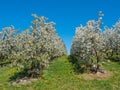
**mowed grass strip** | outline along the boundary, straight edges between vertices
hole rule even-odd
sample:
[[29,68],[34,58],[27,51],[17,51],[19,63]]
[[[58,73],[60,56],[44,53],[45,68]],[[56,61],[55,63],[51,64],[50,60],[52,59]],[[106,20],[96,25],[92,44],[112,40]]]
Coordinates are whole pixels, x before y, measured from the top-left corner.
[[117,63],[112,62],[104,63],[103,67],[107,70],[106,71],[110,72],[113,74],[107,79],[90,79],[92,80],[88,79],[88,80],[84,78],[82,74],[79,74],[80,77],[80,75],[82,76],[81,78],[76,75],[73,70],[73,66],[68,60],[68,56],[63,56],[52,62],[52,64],[45,70],[44,71],[42,77],[41,77],[36,81],[30,84],[22,85],[20,85],[12,86],[9,80],[9,78],[18,70],[14,67],[8,67],[0,68],[0,90],[120,90],[120,65]]

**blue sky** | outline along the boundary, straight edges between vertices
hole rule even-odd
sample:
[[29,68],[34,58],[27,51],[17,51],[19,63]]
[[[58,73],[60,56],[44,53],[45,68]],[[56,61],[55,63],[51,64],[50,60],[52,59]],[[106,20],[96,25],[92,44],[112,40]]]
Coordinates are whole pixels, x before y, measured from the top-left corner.
[[79,26],[81,24],[85,25],[87,21],[93,19],[97,19],[98,17],[98,11],[103,11],[105,15],[103,18],[104,24],[110,27],[116,22],[117,22],[120,17],[120,0],[1,0],[0,3],[0,30],[4,27],[12,25],[14,25],[16,29],[23,30],[24,30],[30,26],[33,19],[34,18],[30,15],[33,13],[34,13],[40,16],[45,16],[49,18],[49,21],[53,21],[57,23],[56,24],[55,26],[57,30],[57,32],[61,37],[64,41],[66,45],[68,53],[69,53],[73,37],[75,33],[75,27]]

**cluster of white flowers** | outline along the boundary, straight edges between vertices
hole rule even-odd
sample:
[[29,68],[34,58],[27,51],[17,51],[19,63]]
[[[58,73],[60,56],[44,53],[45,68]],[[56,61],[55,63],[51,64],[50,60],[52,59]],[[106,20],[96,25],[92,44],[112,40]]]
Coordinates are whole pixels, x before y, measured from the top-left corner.
[[[89,64],[93,65],[98,64],[99,61],[101,56],[102,56],[102,54],[104,47],[104,39],[100,30],[99,24],[96,21],[92,20],[90,21],[88,21],[87,25],[83,27],[83,26],[76,28],[76,34],[73,40],[73,43],[71,49],[71,55],[76,57],[79,61],[79,62],[87,65]],[[95,62],[94,59],[96,56],[97,60]]]
[[96,66],[97,69],[95,70],[99,70],[100,65],[100,61],[104,59],[103,58],[107,56],[107,54],[111,54],[116,53],[118,55],[120,52],[120,21],[115,24],[114,27],[115,28],[108,29],[110,28],[105,28],[105,30],[102,30],[101,27],[102,21],[102,17],[103,15],[101,11],[100,10],[99,15],[100,16],[97,21],[93,20],[88,21],[86,25],[87,26],[82,26],[81,24],[81,26],[76,28],[76,33],[74,38],[73,41],[71,49],[71,55],[75,57],[76,57],[76,58],[80,64],[82,63],[85,67],[90,66],[91,69],[94,66]]
[[104,38],[106,42],[106,49],[105,49],[108,57],[110,52],[110,56],[113,56],[114,54],[118,55],[120,52],[120,21],[118,21],[114,26],[113,28],[107,28],[106,26],[104,33]]
[[9,27],[3,28],[2,32],[0,34],[0,59],[4,59],[11,60],[14,62],[17,62],[14,64],[18,64],[23,67],[27,65],[30,65],[31,68],[34,68],[35,66],[32,67],[32,66],[37,60],[40,65],[36,68],[38,69],[39,67],[40,69],[44,67],[48,67],[51,61],[58,57],[65,55],[67,52],[66,53],[66,48],[63,41],[58,35],[56,32],[53,22],[47,22],[47,18],[43,16],[40,17],[35,14],[33,14],[33,15],[35,19],[32,23],[32,26],[28,29],[19,34],[18,35],[17,30],[15,30],[13,26]]

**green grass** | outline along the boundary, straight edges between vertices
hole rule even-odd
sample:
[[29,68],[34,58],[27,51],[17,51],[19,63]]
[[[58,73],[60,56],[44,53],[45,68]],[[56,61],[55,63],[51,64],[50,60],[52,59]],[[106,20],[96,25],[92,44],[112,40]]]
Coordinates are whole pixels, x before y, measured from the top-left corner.
[[63,56],[52,63],[48,69],[44,70],[43,75],[39,80],[30,84],[26,85],[22,85],[12,86],[9,81],[9,78],[17,71],[15,67],[13,68],[9,67],[5,67],[0,69],[0,90],[120,90],[120,65],[117,63],[112,62],[106,63],[104,64],[104,68],[107,70],[112,72],[114,74],[108,79],[102,79],[96,80],[98,79],[90,80],[85,80],[84,78],[80,78],[76,77],[76,75],[73,71],[73,67],[71,63],[69,63],[68,58],[68,56]]

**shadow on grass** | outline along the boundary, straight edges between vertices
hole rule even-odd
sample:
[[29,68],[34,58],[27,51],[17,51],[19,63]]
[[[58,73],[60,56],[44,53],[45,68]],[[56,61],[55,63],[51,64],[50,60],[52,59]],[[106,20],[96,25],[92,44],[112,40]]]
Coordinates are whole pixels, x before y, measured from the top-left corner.
[[120,55],[114,55],[110,57],[107,58],[110,60],[114,62],[119,62],[120,64]]
[[35,68],[33,69],[32,69],[28,67],[24,67],[26,68],[22,68],[15,73],[14,74],[14,75],[9,78],[9,81],[19,81],[20,79],[24,79],[25,78],[29,79],[33,78],[36,79],[40,76],[42,76],[43,72],[43,70],[39,70]]
[[80,66],[80,65],[78,61],[74,56],[70,55],[68,57],[69,62],[71,62],[74,67],[73,68],[74,72],[77,74],[82,73],[80,74],[84,73],[85,69],[81,67]]
[[25,77],[29,77],[29,74],[27,73],[28,71],[28,69],[23,69],[25,70],[22,70],[18,72],[14,73],[14,75],[9,78],[9,81],[16,81]]

